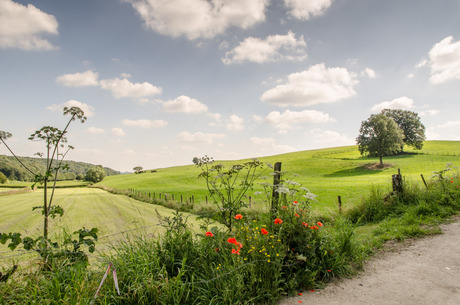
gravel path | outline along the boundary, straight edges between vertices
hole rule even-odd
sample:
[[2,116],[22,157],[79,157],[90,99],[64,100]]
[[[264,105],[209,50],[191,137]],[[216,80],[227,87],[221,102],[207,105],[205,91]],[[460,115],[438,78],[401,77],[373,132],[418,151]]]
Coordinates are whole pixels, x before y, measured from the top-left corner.
[[305,292],[300,296],[287,298],[280,301],[278,305],[303,304],[352,305],[362,304],[389,305],[393,304],[422,305],[427,304],[460,305],[460,216],[456,216],[453,223],[446,224],[441,226],[443,234],[424,238],[412,241],[402,247],[398,247],[393,251],[383,253],[370,260],[365,266],[364,272],[350,279],[343,279],[332,282],[326,288],[312,292]]

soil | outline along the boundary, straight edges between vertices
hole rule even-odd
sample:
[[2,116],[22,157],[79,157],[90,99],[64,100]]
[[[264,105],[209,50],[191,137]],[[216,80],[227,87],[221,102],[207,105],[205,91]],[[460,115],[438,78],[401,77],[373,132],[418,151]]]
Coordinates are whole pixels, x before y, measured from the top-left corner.
[[300,304],[355,305],[359,304],[390,305],[394,304],[415,305],[433,304],[454,305],[460,304],[460,215],[453,218],[453,222],[441,226],[443,234],[432,236],[403,243],[393,243],[366,263],[364,271],[350,279],[340,279],[331,282],[323,289],[305,292],[298,296],[286,298],[280,301],[277,305]]

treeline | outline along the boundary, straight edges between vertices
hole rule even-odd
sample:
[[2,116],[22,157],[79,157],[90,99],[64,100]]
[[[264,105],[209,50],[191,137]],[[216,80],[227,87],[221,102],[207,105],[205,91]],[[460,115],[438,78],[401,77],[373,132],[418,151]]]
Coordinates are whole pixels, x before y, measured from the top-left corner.
[[[4,174],[9,180],[24,181],[34,181],[34,175],[29,172],[12,156],[0,155],[0,172]],[[68,168],[59,171],[57,178],[58,181],[69,180],[84,180],[87,171],[96,165],[82,162],[70,161],[64,161],[63,163],[68,165]],[[42,173],[45,171],[46,163],[46,159],[27,157],[18,157],[31,171],[38,173]],[[121,173],[110,168],[104,167],[107,176],[120,174]]]

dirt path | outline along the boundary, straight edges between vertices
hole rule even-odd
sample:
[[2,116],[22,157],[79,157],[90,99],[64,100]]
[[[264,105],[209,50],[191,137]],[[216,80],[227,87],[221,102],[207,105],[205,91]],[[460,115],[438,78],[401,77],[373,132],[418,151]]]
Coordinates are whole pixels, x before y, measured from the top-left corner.
[[342,279],[331,283],[324,289],[313,292],[304,292],[302,296],[287,298],[278,303],[279,305],[298,304],[332,305],[361,304],[389,305],[393,304],[416,305],[432,304],[455,305],[460,304],[460,216],[456,216],[453,223],[442,225],[443,234],[412,241],[406,246],[400,247],[394,251],[381,254],[369,261],[366,265],[363,273],[351,279]]

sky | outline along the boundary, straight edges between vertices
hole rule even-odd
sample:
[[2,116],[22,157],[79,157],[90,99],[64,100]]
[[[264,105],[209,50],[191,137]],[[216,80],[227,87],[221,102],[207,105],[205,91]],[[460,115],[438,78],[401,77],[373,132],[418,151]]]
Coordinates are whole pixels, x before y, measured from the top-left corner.
[[[289,152],[356,144],[361,122],[385,108],[410,110],[417,112],[426,128],[426,140],[460,140],[460,1],[454,0],[81,0],[54,0],[24,1],[0,0],[0,130],[13,133],[7,144],[21,157],[44,151],[44,143],[27,140],[36,129],[49,125],[63,129],[68,119],[61,114],[64,106],[78,106],[86,113],[87,122],[73,122],[69,128],[68,143],[76,148],[67,155],[67,159],[103,165],[124,172],[139,166],[149,169],[191,164],[193,157],[210,156],[217,160],[233,160],[274,155]],[[10,155],[4,146],[0,144],[0,154]]]

